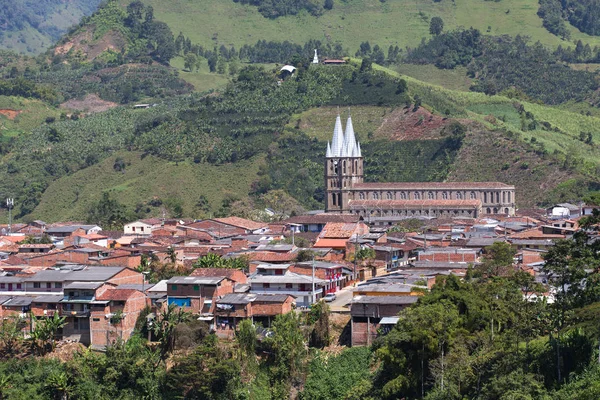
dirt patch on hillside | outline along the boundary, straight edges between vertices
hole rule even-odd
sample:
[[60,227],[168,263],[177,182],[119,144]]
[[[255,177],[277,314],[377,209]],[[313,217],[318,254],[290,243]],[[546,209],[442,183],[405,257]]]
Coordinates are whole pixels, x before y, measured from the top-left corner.
[[103,112],[115,107],[119,105],[114,102],[103,100],[95,94],[88,94],[84,99],[80,100],[76,99],[72,99],[68,101],[61,104],[61,108],[66,108],[72,110],[76,110],[83,111],[88,113],[92,113]]
[[379,137],[384,137],[393,140],[418,140],[439,139],[441,130],[452,121],[431,113],[422,107],[415,111],[411,108],[399,108],[385,116],[384,120],[381,126],[376,130],[375,135]]
[[89,27],[91,28],[74,36],[67,42],[57,46],[54,50],[54,55],[64,55],[70,52],[75,52],[79,51],[85,55],[88,60],[92,60],[102,53],[107,50],[111,50],[119,52],[126,46],[127,42],[119,32],[111,31],[107,33],[101,38],[97,40],[94,40],[94,27]]
[[6,117],[10,120],[14,120],[19,114],[23,112],[22,110],[2,109],[0,109],[0,115],[2,115]]

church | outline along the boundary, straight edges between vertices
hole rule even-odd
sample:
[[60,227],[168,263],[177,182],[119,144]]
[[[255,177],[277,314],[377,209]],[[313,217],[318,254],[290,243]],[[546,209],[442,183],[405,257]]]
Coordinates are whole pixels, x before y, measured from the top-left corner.
[[332,141],[327,146],[325,161],[325,186],[326,190],[325,211],[331,213],[356,214],[364,218],[402,219],[406,217],[437,218],[466,217],[477,218],[484,214],[489,215],[499,214],[511,216],[515,214],[515,186],[497,182],[406,182],[380,183],[364,182],[362,151],[353,128],[351,116],[349,115],[344,132],[339,114],[335,122]]

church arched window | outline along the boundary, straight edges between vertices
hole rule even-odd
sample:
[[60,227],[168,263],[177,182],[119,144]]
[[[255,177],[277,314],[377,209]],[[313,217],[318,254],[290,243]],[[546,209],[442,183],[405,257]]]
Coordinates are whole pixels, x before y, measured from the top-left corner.
[[433,200],[434,198],[434,193],[431,191],[429,191],[427,195],[427,196],[429,200]]
[[446,191],[442,192],[442,198],[443,200],[447,200],[448,198],[448,192],[444,192]]
[[346,164],[346,160],[344,160],[343,163],[343,173],[345,174],[347,173]]
[[458,200],[462,200],[463,198],[463,194],[460,192],[456,192],[456,197]]
[[377,192],[373,192],[373,199],[375,200],[379,200],[379,193]]
[[476,193],[473,191],[471,191],[470,194],[470,199],[476,199]]
[[421,197],[419,192],[414,192],[414,199],[416,200],[420,200]]
[[393,198],[393,194],[391,192],[387,192],[386,195],[386,199],[388,200],[392,200]]
[[400,199],[405,200],[407,199],[407,195],[406,192],[400,192]]
[[365,198],[365,194],[364,192],[360,192],[359,194],[359,198],[360,200],[364,200]]

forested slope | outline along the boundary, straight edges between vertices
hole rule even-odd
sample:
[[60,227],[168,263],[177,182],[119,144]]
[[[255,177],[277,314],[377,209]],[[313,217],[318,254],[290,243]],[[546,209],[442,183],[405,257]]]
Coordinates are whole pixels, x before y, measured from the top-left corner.
[[90,15],[95,11],[101,0],[1,0],[0,5],[0,48],[8,49],[27,54],[35,54],[45,51],[51,46],[72,26],[78,23],[83,16]]

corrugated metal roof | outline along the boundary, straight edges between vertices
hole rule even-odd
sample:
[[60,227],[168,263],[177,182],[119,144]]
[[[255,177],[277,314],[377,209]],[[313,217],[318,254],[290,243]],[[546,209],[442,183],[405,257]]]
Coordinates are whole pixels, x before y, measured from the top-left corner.
[[196,284],[215,285],[225,279],[225,277],[204,277],[182,276],[177,276],[179,277],[174,277],[168,280],[166,284]]
[[391,295],[389,296],[357,296],[352,299],[352,305],[359,304],[397,304],[401,305],[408,304],[413,304],[417,302],[419,298],[418,296],[395,296]]
[[62,294],[52,295],[48,294],[50,295],[41,295],[34,298],[33,301],[36,303],[58,303],[63,299],[63,295]]
[[70,289],[87,289],[94,290],[98,288],[104,284],[104,282],[82,282],[76,281],[78,282],[73,282],[66,285],[64,287],[65,290]]

